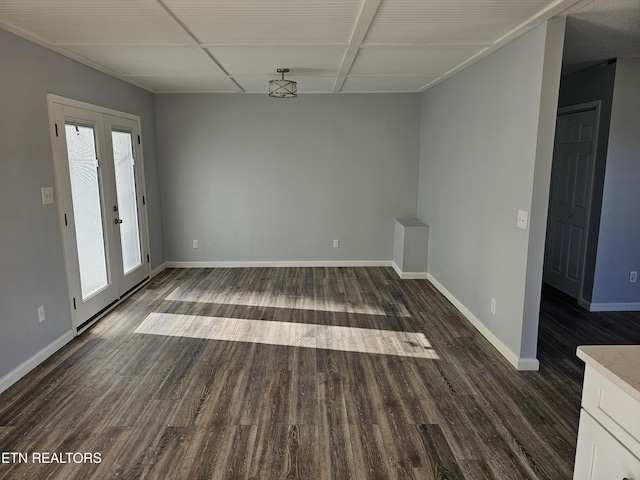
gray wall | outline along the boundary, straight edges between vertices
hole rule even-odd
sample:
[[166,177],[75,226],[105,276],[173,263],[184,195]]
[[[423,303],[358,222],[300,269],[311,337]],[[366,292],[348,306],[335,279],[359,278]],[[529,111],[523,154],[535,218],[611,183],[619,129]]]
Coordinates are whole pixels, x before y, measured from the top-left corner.
[[[555,20],[536,28],[448,80],[427,91],[423,96],[418,207],[418,217],[430,227],[429,256],[429,273],[501,342],[520,358],[536,357],[537,328],[553,139],[564,28],[564,21]],[[530,211],[530,230],[516,228],[517,209]],[[497,299],[496,316],[490,313],[490,298]]]
[[[264,95],[211,95],[159,95],[156,101],[157,128],[167,260],[178,262],[333,261],[391,261],[395,217],[415,217],[419,145],[420,102],[418,94],[374,95],[302,95],[295,99],[274,99]],[[340,239],[340,248],[332,248],[333,239]],[[193,239],[199,240],[199,249],[192,249]]]
[[594,101],[600,101],[600,113],[594,172],[589,228],[587,235],[586,252],[586,261],[584,267],[584,283],[580,297],[587,302],[591,301],[592,295],[601,212],[601,208],[608,142],[616,67],[616,63],[600,65],[563,76],[561,80],[559,98],[559,108]]
[[[150,229],[152,266],[164,263],[161,213],[156,156],[154,105],[153,96],[149,93],[84,66],[0,29],[0,175],[0,379],[69,331],[71,326],[60,228],[55,205],[42,205],[40,188],[44,186],[55,186],[46,94],[51,93],[135,114],[141,115]],[[38,322],[37,307],[44,304],[47,319],[42,323]]]
[[623,58],[618,60],[616,69],[602,204],[602,211],[591,307],[609,309],[608,305],[616,310],[616,303],[624,310],[624,304],[629,304],[632,309],[640,310],[640,283],[629,284],[629,270],[640,271],[640,87],[640,59],[627,59]]

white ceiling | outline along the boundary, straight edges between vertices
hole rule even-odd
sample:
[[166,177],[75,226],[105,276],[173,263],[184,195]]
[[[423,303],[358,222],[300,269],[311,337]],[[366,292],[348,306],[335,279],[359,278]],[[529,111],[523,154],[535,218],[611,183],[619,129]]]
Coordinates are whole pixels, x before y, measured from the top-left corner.
[[563,61],[563,71],[567,73],[607,60],[619,57],[640,57],[640,0],[583,0],[564,12],[568,15],[566,27],[566,34]]
[[[156,93],[193,92],[266,93],[268,80],[278,77],[277,68],[286,67],[292,71],[287,77],[297,81],[299,93],[386,92],[421,92],[457,72],[542,22],[573,6],[576,0],[161,0],[3,0],[0,4],[0,27],[104,72]],[[614,0],[637,4],[639,0]],[[588,5],[595,0],[580,0]]]

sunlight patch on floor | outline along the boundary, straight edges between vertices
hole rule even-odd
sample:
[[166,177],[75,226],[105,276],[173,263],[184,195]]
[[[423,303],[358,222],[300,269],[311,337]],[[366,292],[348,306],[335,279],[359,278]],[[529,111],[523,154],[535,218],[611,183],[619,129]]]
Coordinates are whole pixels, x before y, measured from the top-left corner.
[[296,296],[263,292],[240,293],[218,292],[204,292],[182,291],[182,288],[178,288],[167,296],[164,300],[202,303],[238,305],[252,307],[262,307],[281,308],[322,311],[371,315],[405,317],[410,317],[409,313],[404,306],[393,303],[394,312],[388,311],[379,304],[360,302],[352,302],[323,298],[316,298],[305,296]]
[[151,313],[143,320],[134,333],[240,342],[248,342],[274,345],[291,346],[410,357],[434,359],[440,359],[424,335],[420,333],[337,326],[230,318],[161,313]]

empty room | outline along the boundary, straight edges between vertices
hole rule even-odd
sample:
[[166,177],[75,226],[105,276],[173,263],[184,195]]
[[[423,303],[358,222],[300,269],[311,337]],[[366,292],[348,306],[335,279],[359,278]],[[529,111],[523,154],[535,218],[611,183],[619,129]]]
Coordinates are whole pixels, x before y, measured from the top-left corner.
[[0,479],[552,479],[640,479],[640,205],[640,6],[636,0],[61,0],[7,0],[0,7]]

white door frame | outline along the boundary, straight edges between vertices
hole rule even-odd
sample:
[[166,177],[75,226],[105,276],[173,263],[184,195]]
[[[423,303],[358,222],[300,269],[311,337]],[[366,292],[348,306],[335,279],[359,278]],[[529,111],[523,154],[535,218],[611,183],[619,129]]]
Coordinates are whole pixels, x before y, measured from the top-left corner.
[[74,298],[72,286],[76,283],[76,266],[69,253],[74,246],[68,238],[66,216],[70,199],[65,198],[67,179],[68,174],[62,167],[63,163],[57,140],[59,135],[64,135],[64,125],[56,125],[56,117],[55,112],[56,106],[61,106],[81,109],[105,116],[112,116],[126,119],[136,123],[137,131],[141,132],[140,116],[107,108],[52,94],[47,94],[47,98],[51,140],[54,168],[55,192],[62,242],[69,304],[71,315],[70,319],[71,329],[76,337],[92,325],[120,302],[124,296],[136,290],[146,283],[150,277],[150,253],[148,221],[146,206],[146,191],[143,156],[141,141],[138,135],[138,143],[134,147],[136,151],[136,167],[139,173],[138,195],[142,200],[139,214],[141,231],[143,239],[143,268],[147,271],[146,279],[136,286],[128,291],[120,292],[116,301],[87,320],[79,317],[78,311],[74,306]]

